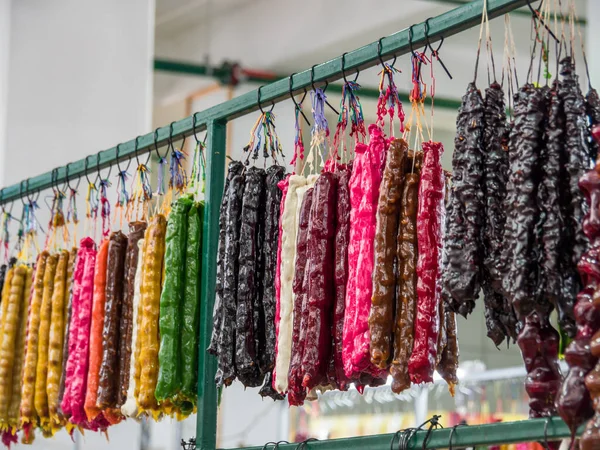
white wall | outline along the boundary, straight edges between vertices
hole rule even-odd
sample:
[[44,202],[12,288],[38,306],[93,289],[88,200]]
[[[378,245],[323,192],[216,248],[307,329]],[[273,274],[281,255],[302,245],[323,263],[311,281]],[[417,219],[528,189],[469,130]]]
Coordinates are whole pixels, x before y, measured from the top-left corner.
[[[105,0],[101,1],[57,0],[0,0],[0,186],[6,186],[99,151],[149,131],[152,111],[152,64],[154,49],[154,0]],[[139,448],[140,427],[130,421],[111,428],[109,444],[103,435],[88,433],[76,443],[63,431],[51,439],[37,438],[31,449],[132,449]],[[40,210],[40,221],[45,225],[47,211]],[[18,202],[14,212],[21,211]],[[84,182],[81,191],[85,196]]]
[[[10,48],[8,72],[7,133],[7,145],[4,158],[0,160],[0,185],[7,185],[106,148],[149,130],[152,99],[152,63],[154,44],[154,0],[109,0],[94,2],[84,2],[76,0],[13,0],[10,15]],[[0,75],[0,95],[2,92],[2,75]],[[23,157],[27,157],[27,164],[23,164]]]

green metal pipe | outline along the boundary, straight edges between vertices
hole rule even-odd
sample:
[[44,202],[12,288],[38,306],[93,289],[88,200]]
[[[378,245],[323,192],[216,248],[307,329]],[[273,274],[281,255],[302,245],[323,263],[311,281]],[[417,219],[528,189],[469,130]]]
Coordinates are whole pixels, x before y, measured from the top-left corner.
[[[197,132],[206,128],[206,124],[211,120],[231,120],[258,110],[257,91],[252,91],[231,100],[175,122],[172,127],[167,126],[157,129],[156,133],[151,133],[141,136],[137,139],[133,139],[122,144],[118,156],[116,147],[99,152],[98,156],[92,155],[69,164],[69,178],[73,179],[85,175],[86,160],[89,160],[89,170],[101,169],[113,165],[118,161],[125,161],[135,156],[137,148],[140,153],[151,151],[155,145],[161,146],[166,144],[170,137],[174,139],[193,134],[195,121]],[[475,0],[429,20],[429,38],[432,43],[440,40],[442,36],[446,38],[479,24],[484,0]],[[55,183],[63,183],[66,179],[67,172],[66,167],[58,167],[53,180],[52,171],[23,181],[23,186],[16,184],[0,190],[0,204],[10,202],[27,194],[50,188]],[[314,67],[313,77],[310,70],[306,70],[293,76],[294,93],[298,93],[311,87],[311,78],[317,86],[340,79],[342,75],[342,58],[338,57]],[[345,68],[347,73],[379,65],[378,42],[373,43],[347,53],[345,57]],[[409,28],[381,39],[381,57],[385,59],[405,54],[410,51]],[[282,101],[289,97],[289,89],[288,80],[279,80],[263,87],[261,91],[263,104]],[[528,0],[488,0],[488,16],[493,19],[526,4]],[[425,44],[424,22],[413,25],[413,47],[419,47]]]
[[[463,5],[470,0],[425,0],[428,1],[438,3],[457,5]],[[517,9],[510,12],[510,14],[517,16],[521,16],[531,18],[532,14],[529,9]],[[583,26],[587,25],[587,19],[580,17],[575,17],[574,20],[575,23]],[[568,20],[568,17],[561,14],[556,16],[558,20]]]
[[[232,79],[233,67],[229,65],[219,67],[211,68],[203,64],[197,64],[189,62],[161,59],[154,59],[154,66],[155,71],[198,76],[209,76],[217,78],[221,83],[226,84]],[[243,81],[253,83],[262,84],[269,83],[275,80],[286,80],[290,77],[279,74],[274,74],[271,76],[249,75],[245,77]],[[460,100],[436,96],[435,101],[436,107],[448,109],[457,110],[461,104]],[[359,96],[363,98],[379,98],[379,91],[376,89],[362,86],[359,92]],[[343,84],[330,84],[328,87],[329,92],[341,92]],[[409,97],[407,92],[399,92],[402,102],[409,103]]]
[[215,294],[214,290],[216,282],[216,258],[219,234],[219,224],[221,197],[224,189],[224,183],[226,148],[226,122],[213,120],[208,123],[208,140],[207,145],[210,150],[207,156],[207,172],[203,237],[201,279],[201,309],[199,333],[198,385],[197,420],[196,444],[199,449],[214,449],[216,445],[217,413],[217,391],[215,383],[215,377],[217,366],[216,358],[206,352],[210,341]]
[[[570,431],[564,422],[558,416],[546,419],[534,419],[512,422],[503,422],[491,424],[464,426],[453,428],[438,429],[432,430],[424,446],[423,443],[428,432],[424,430],[416,433],[410,440],[407,446],[408,450],[446,448],[450,447],[450,436],[452,432],[451,447],[460,448],[526,442],[544,441],[546,437],[549,442],[570,436]],[[309,441],[304,448],[308,450],[384,450],[390,448],[398,448],[398,435],[392,434],[378,435],[318,441]],[[293,450],[297,448],[298,443],[278,445],[279,450]],[[249,447],[240,450],[260,450],[264,447]],[[579,435],[583,431],[583,427],[579,431]]]

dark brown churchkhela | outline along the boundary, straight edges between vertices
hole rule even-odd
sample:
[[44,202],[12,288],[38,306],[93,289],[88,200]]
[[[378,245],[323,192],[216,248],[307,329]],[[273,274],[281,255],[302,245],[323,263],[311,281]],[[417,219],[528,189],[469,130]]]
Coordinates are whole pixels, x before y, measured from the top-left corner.
[[128,237],[120,231],[111,233],[109,244],[107,262],[105,313],[103,330],[102,361],[100,368],[96,405],[99,409],[114,407],[117,401],[119,376],[118,371],[120,357],[119,352],[119,342],[120,338],[119,321],[121,313],[123,294],[124,266]]
[[130,233],[129,233],[125,257],[123,297],[123,302],[120,320],[119,375],[119,391],[116,406],[121,407],[127,399],[127,391],[129,386],[132,337],[133,327],[133,299],[135,291],[134,285],[137,268],[139,249],[138,244],[139,240],[143,238],[147,226],[146,222],[136,221],[129,224]]
[[302,386],[309,391],[319,385],[327,383],[327,371],[329,366],[331,346],[331,325],[332,307],[334,303],[334,287],[331,282],[334,274],[334,250],[337,179],[332,172],[323,172],[318,178],[314,187],[308,235],[309,262],[305,270],[308,282],[306,334],[302,359],[302,364],[304,371]]
[[414,324],[416,312],[417,296],[417,280],[416,267],[418,255],[416,222],[418,205],[419,172],[410,173],[414,156],[409,152],[407,163],[408,172],[405,177],[401,201],[401,206],[397,245],[398,270],[396,304],[396,317],[394,327],[394,355],[391,363],[390,372],[393,378],[392,392],[399,393],[410,387],[410,379],[408,371],[408,361],[412,352],[414,336]]
[[242,206],[242,197],[244,189],[244,174],[240,171],[231,178],[226,194],[227,198],[225,216],[225,246],[224,250],[222,283],[223,289],[221,327],[218,346],[218,368],[215,379],[218,386],[224,385],[229,386],[236,377],[235,368],[235,339],[236,323],[238,268],[238,257],[240,242],[240,222]]
[[272,387],[272,372],[275,362],[275,316],[276,304],[275,281],[277,258],[277,248],[279,236],[279,226],[280,206],[282,193],[277,184],[286,176],[284,167],[275,165],[270,167],[266,171],[265,191],[264,238],[262,248],[262,259],[261,268],[263,273],[262,280],[263,287],[260,302],[262,309],[262,320],[264,324],[264,347],[259,349],[259,360],[262,372],[267,374],[264,386],[261,390],[261,395],[277,399],[281,397]]
[[348,278],[348,248],[350,233],[350,200],[349,181],[353,166],[349,163],[345,165],[341,165],[336,173],[338,177],[335,241],[335,269],[334,273],[335,293],[335,302],[333,314],[332,338],[332,358],[335,369],[336,383],[339,389],[343,391],[347,390],[348,380],[344,373],[342,356],[343,342],[343,331],[346,293],[346,285]]
[[537,215],[537,204],[536,200],[538,181],[537,173],[540,151],[542,145],[545,104],[544,94],[541,89],[537,89],[531,84],[527,84],[520,88],[515,97],[514,126],[511,133],[509,159],[510,168],[506,202],[507,218],[504,235],[503,265],[506,271],[503,283],[503,287],[512,304],[519,319],[524,320],[536,307],[535,289],[531,282],[530,278],[537,262],[535,255],[535,238],[534,231]]
[[557,310],[559,323],[563,331],[573,338],[575,334],[575,321],[573,313],[575,295],[563,295],[563,286],[564,274],[574,274],[574,267],[569,258],[565,258],[566,266],[561,261],[562,246],[565,238],[564,229],[564,220],[561,208],[561,180],[564,176],[563,171],[565,120],[562,103],[558,95],[558,83],[556,80],[549,94],[548,114],[545,130],[545,144],[542,148],[540,166],[541,178],[538,190],[538,204],[540,211],[540,218],[542,235],[540,253],[540,269],[542,279],[539,284],[540,290],[539,296],[551,303]]
[[506,195],[506,185],[508,177],[508,151],[505,137],[507,130],[504,93],[500,85],[496,81],[485,90],[485,104],[484,119],[485,123],[483,145],[483,176],[482,185],[485,202],[485,217],[482,236],[482,243],[485,253],[482,270],[482,288],[484,296],[485,316],[488,337],[498,346],[507,338],[516,339],[516,321],[512,312],[512,305],[506,313],[505,299],[502,293],[502,277],[501,258],[503,246],[503,235],[506,217],[503,203]]
[[585,101],[579,87],[578,78],[574,70],[573,63],[570,57],[566,57],[561,62],[561,74],[563,78],[558,88],[558,95],[563,104],[565,116],[565,148],[567,152],[566,168],[569,182],[570,204],[570,220],[564,225],[574,231],[574,244],[572,252],[572,260],[574,265],[578,264],[588,245],[588,240],[583,232],[582,225],[588,207],[579,188],[579,181],[589,166],[588,133],[586,119]]
[[[590,128],[592,128],[600,123],[600,97],[596,89],[595,89],[590,86],[590,88],[586,96],[586,111],[588,118]],[[591,160],[595,161],[598,153],[598,144],[595,140],[591,139],[589,143],[589,152]]]
[[466,317],[473,309],[480,290],[482,257],[481,238],[481,230],[483,221],[484,203],[481,181],[483,162],[482,148],[483,144],[484,104],[481,94],[474,83],[470,83],[463,97],[457,120],[457,131],[452,163],[453,168],[451,206],[447,213],[445,250],[447,259],[447,265],[444,271],[444,286],[450,298],[450,309]]
[[385,165],[381,182],[377,207],[377,217],[374,252],[373,293],[369,321],[371,362],[382,369],[387,368],[393,347],[392,342],[394,323],[394,303],[396,283],[395,269],[396,253],[396,243],[398,232],[398,225],[404,176],[404,168],[408,145],[404,139],[396,139],[391,144],[387,152]]
[[[600,350],[596,336],[600,326],[600,304],[597,292],[600,285],[600,169],[597,164],[595,169],[586,172],[579,184],[590,207],[583,223],[583,230],[590,243],[590,247],[584,254],[577,267],[584,287],[577,296],[577,302],[575,306],[575,317],[577,325],[577,335],[565,352],[565,359],[569,366],[569,372],[564,381],[556,402],[559,413],[574,435],[578,427],[594,414],[590,397],[590,391],[595,397],[598,392],[598,374],[590,374],[600,355]],[[582,440],[582,447],[587,449],[596,448],[593,441],[600,423],[596,418],[588,424]]]
[[210,343],[207,351],[215,356],[218,354],[219,340],[224,309],[223,303],[225,266],[224,268],[226,240],[226,219],[228,200],[229,196],[227,195],[230,183],[234,176],[239,175],[243,172],[244,166],[241,162],[233,161],[229,164],[227,176],[225,182],[223,198],[220,208],[219,227],[219,238],[217,258],[217,272],[216,279],[215,300],[213,312],[213,326]]
[[258,273],[259,275],[258,264],[259,217],[263,202],[265,183],[265,170],[251,166],[246,172],[246,181],[243,193],[239,239],[238,274],[237,294],[235,363],[237,378],[247,387],[255,387],[261,385],[263,380],[258,367],[258,357],[255,336],[260,330],[256,329],[253,312],[256,297],[259,286]]
[[296,242],[296,257],[294,277],[292,287],[294,295],[291,357],[288,375],[288,400],[290,405],[302,405],[306,397],[306,390],[302,385],[303,375],[302,359],[306,335],[306,329],[308,302],[308,280],[306,274],[306,268],[309,256],[308,247],[308,233],[314,188],[310,188],[304,194],[300,208],[298,223],[298,232]]

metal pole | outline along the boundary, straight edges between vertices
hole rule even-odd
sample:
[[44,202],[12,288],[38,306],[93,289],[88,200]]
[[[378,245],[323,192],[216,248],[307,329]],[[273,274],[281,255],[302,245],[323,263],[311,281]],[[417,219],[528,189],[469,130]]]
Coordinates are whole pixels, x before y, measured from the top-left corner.
[[[259,109],[256,90],[173,123],[172,132],[170,126],[159,128],[156,134],[150,133],[139,137],[137,147],[135,138],[121,145],[118,157],[116,147],[99,152],[99,157],[93,155],[69,164],[69,177],[73,179],[85,175],[86,158],[90,170],[94,171],[134,157],[137,148],[140,153],[148,152],[156,145],[161,146],[166,144],[170,138],[177,139],[193,134],[195,115],[196,131],[204,130],[210,120],[223,120],[228,121]],[[345,68],[347,73],[368,68],[379,64],[379,56],[386,59],[410,52],[409,28],[381,39],[381,52],[378,52],[379,42],[375,42],[347,53],[345,57]],[[434,42],[478,25],[481,18],[483,0],[475,0],[429,20],[429,41]],[[311,70],[306,70],[293,76],[294,93],[298,93],[311,87],[311,77],[317,86],[340,79],[342,75],[342,58],[338,57],[314,67],[314,79],[311,75]],[[9,202],[31,193],[50,188],[53,183],[52,173],[48,172],[0,190],[0,204]],[[288,79],[274,82],[263,87],[261,93],[263,105],[273,102],[281,102],[289,97]],[[488,0],[488,17],[494,18],[527,4],[527,0]],[[424,22],[412,26],[413,34],[412,44],[414,48],[422,47],[426,43]],[[67,167],[58,167],[54,183],[63,183],[67,178]]]
[[224,184],[226,145],[226,122],[221,120],[208,122],[207,168],[206,181],[206,194],[203,231],[201,281],[201,309],[199,334],[197,422],[196,441],[197,449],[210,450],[216,449],[217,407],[217,391],[214,379],[217,367],[216,358],[206,352],[210,340],[215,293],[216,275],[216,257],[218,244],[220,207]]

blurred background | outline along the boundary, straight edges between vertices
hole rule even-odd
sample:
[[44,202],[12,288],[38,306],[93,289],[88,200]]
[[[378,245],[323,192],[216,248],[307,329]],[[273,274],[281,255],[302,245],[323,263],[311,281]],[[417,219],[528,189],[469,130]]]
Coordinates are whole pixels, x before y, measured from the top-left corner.
[[[0,0],[0,186],[7,186],[110,147],[237,96],[276,79],[283,78],[459,6],[464,0],[380,0],[374,3],[356,0],[306,0],[298,3],[273,0]],[[443,425],[460,422],[477,423],[524,418],[527,413],[522,362],[517,346],[497,349],[486,336],[482,305],[468,320],[459,320],[460,372],[461,385],[453,399],[440,379],[432,386],[416,387],[396,397],[387,386],[366,390],[365,394],[330,392],[302,408],[289,408],[286,402],[275,403],[236,383],[224,391],[219,412],[218,447],[261,445],[269,441],[352,436],[395,431],[421,422],[435,413],[442,414]],[[439,65],[435,65],[436,99],[433,113],[434,137],[445,145],[444,166],[450,168],[456,114],[467,83],[473,80],[479,30],[473,29],[446,39],[439,54],[453,76],[450,80]],[[32,449],[111,449],[177,450],[180,440],[196,435],[194,415],[184,422],[138,423],[128,421],[110,429],[109,441],[102,435],[77,436],[74,441],[63,431],[52,439],[37,439]],[[514,36],[518,76],[526,77],[532,47],[531,14],[526,7],[509,14]],[[600,18],[600,5],[595,0],[576,0],[576,24],[585,44],[600,41],[600,31],[588,25]],[[374,123],[377,102],[378,68],[360,72],[361,98],[366,124]],[[228,123],[228,155],[239,159],[257,115],[252,114]],[[294,107],[290,100],[275,105],[278,132],[288,158],[293,153]],[[499,18],[489,23],[498,75],[502,68],[506,20]],[[405,94],[411,88],[409,56],[398,57],[398,89]],[[600,81],[600,54],[590,45],[587,50],[591,81]],[[584,91],[587,83],[580,47],[577,42],[577,65]],[[482,57],[478,78],[479,88],[487,87],[486,56]],[[340,87],[331,85],[326,92],[331,104],[339,105]],[[333,130],[338,117],[329,110],[329,125]]]

